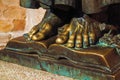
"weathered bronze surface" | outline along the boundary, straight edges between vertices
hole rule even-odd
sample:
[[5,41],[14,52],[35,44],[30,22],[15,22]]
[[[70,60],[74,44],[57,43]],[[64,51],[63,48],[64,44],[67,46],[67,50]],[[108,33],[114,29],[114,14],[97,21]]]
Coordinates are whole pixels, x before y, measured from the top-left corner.
[[[81,48],[81,47],[85,48],[96,43],[96,42],[104,33],[102,32],[106,31],[105,32],[110,30],[117,31],[119,32],[120,28],[116,27],[119,26],[120,26],[120,5],[120,1],[118,0],[91,0],[90,2],[86,0],[61,0],[63,1],[57,0],[53,0],[55,1],[49,0],[29,0],[29,1],[30,4],[26,3],[29,2],[26,0],[25,1],[21,0],[21,6],[26,7],[28,7],[29,5],[30,9],[33,5],[36,5],[36,9],[38,6],[37,6],[39,3],[39,7],[42,7],[46,9],[47,10],[46,14],[41,23],[40,23],[32,28],[30,32],[28,32],[29,38],[32,40],[38,41],[39,40],[43,40],[46,38],[48,38],[54,35],[57,35],[57,29],[62,26],[66,29],[64,29],[62,32],[58,32],[58,38],[56,39],[56,43],[61,44],[66,44],[67,47],[73,48],[73,47],[77,48]],[[82,13],[87,14],[87,17],[82,15],[84,14]],[[65,25],[68,24],[68,26],[64,26],[62,25]],[[113,15],[118,17],[116,17],[114,18]],[[110,11],[113,10],[115,11]]]
[[15,38],[13,39],[9,42],[8,43],[5,49],[7,49],[20,52],[29,53],[38,53],[39,55],[43,53],[46,53],[47,51],[47,49],[49,45],[54,43],[56,38],[55,36],[51,38],[44,40],[40,42],[36,41],[30,41],[26,40],[23,36],[21,37]]
[[[52,73],[61,75],[71,77],[75,79],[84,80],[88,79],[89,80],[119,80],[120,78],[120,57],[115,48],[109,47],[96,46],[92,46],[88,48],[81,48],[78,50],[77,48],[77,50],[73,48],[68,48],[64,45],[52,44],[55,43],[56,37],[46,40],[39,42],[30,41],[30,42],[23,37],[19,37],[10,41],[4,50],[0,51],[0,59],[3,60],[10,62],[16,63],[25,66],[30,67],[47,71]],[[51,42],[52,41],[54,42]]]
[[[55,44],[52,45],[47,49],[44,47],[46,50],[47,51],[43,53],[38,55],[39,54],[35,51],[35,52],[27,52],[23,53],[22,50],[25,48],[25,49],[29,49],[28,47],[28,43],[26,47],[22,45],[21,45],[17,46],[17,49],[20,49],[18,50],[12,50],[15,49],[16,47],[16,45],[26,42],[21,40],[21,38],[18,38],[13,41],[8,43],[7,47],[6,48],[6,49],[0,51],[0,59],[10,62],[33,68],[38,69],[44,70],[52,73],[61,75],[71,77],[75,79],[84,80],[119,80],[120,78],[120,68],[119,70],[120,64],[120,57],[116,52],[114,48],[110,48],[106,47],[107,48],[100,47],[96,47],[84,49],[78,50],[77,51],[72,49],[73,50],[66,48],[66,47]],[[38,48],[41,44],[37,43],[35,43],[40,45],[38,45],[32,47],[35,50],[36,47]],[[15,43],[14,45],[10,45],[11,42],[13,44],[14,41]],[[12,47],[13,49],[7,48],[8,47]],[[30,48],[31,46],[29,44],[29,46]],[[23,48],[21,47],[25,47]]]
[[119,80],[120,78],[120,23],[120,0],[89,0],[91,1],[85,0],[20,0],[21,4],[21,6],[29,8],[37,8],[42,7],[46,9],[47,10],[42,22],[32,28],[30,32],[21,37],[10,40],[7,45],[5,49],[0,51],[0,59],[7,61],[16,63],[21,65],[43,70],[57,74],[70,77],[81,80]]
[[[28,55],[35,54],[41,56],[47,56],[53,58],[57,59],[55,60],[63,59],[70,60],[71,63],[83,63],[87,65],[85,66],[95,67],[99,69],[104,72],[104,71],[107,72],[111,72],[115,70],[116,71],[115,69],[119,69],[120,68],[115,68],[120,66],[120,57],[117,52],[114,48],[106,47],[97,46],[93,46],[89,48],[82,48],[78,50],[70,48],[68,48],[63,45],[53,44],[54,42],[55,44],[55,38],[57,37],[54,37],[50,39],[39,42],[35,42],[31,41],[31,42],[26,41],[24,37],[18,37],[18,38],[11,40],[7,45],[5,49],[8,50],[10,50],[23,53],[30,54]],[[77,66],[79,66],[78,64]],[[113,59],[110,59],[111,58]]]

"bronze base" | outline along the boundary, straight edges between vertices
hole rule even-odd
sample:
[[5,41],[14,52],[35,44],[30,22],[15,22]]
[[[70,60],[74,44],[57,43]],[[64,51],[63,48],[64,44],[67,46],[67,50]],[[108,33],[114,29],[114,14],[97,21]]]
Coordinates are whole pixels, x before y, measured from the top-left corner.
[[[0,59],[6,61],[29,67],[42,70],[56,74],[60,74],[59,75],[71,77],[75,79],[84,80],[119,80],[120,78],[120,56],[117,54],[115,49],[114,48],[102,47],[93,47],[84,49],[76,50],[69,48],[64,47],[66,46],[61,45],[53,44],[55,40],[55,37],[52,38],[41,42],[32,42],[26,41],[23,37],[19,37],[19,38],[14,39],[9,42],[8,43],[5,49],[0,51]],[[51,44],[53,45],[50,45]]]

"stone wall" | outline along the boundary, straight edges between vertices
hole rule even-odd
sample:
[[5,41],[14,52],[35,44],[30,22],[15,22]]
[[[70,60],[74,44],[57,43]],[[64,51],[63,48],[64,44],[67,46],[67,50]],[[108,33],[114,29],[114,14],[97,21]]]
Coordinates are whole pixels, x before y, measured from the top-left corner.
[[1,47],[1,46],[5,46],[7,42],[11,39],[15,37],[21,36],[25,33],[29,32],[29,31],[33,26],[38,24],[42,19],[44,15],[45,11],[45,10],[41,8],[37,9],[28,9],[27,7],[27,9],[20,6],[19,4],[19,0],[0,0],[0,49]]
[[0,32],[10,32],[19,31],[23,31],[28,32],[31,28],[32,27],[40,22],[43,16],[44,16],[45,10],[41,8],[37,9],[28,9],[27,7],[27,9],[20,6],[19,4],[19,0],[0,0]]
[[24,30],[25,26],[26,10],[25,9],[20,7],[19,4],[19,0],[0,0],[0,32],[8,32],[15,31]]

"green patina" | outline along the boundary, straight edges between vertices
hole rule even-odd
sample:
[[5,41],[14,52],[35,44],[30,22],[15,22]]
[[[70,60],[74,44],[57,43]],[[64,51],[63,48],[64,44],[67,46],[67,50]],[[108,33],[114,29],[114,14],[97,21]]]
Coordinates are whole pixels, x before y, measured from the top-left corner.
[[4,56],[0,56],[0,59],[6,61],[11,62],[12,61],[14,63],[18,63],[19,61],[17,59],[13,58],[8,55]]
[[[99,73],[97,72],[93,72],[93,71],[80,68],[75,68],[70,66],[59,64],[49,61],[44,60],[40,59],[42,60],[37,60],[36,57],[32,57],[23,55],[20,55],[16,54],[16,56],[13,54],[2,55],[5,53],[1,54],[0,55],[0,59],[5,61],[9,61],[10,62],[19,64],[25,66],[41,70],[44,70],[51,73],[56,74],[63,76],[71,77],[72,78],[76,80],[108,80],[106,75],[104,74]],[[12,57],[13,56],[15,57]]]
[[[51,73],[58,74],[58,75],[70,77],[76,80],[104,80],[102,79],[107,80],[107,78],[103,75],[98,74],[96,73],[92,73],[91,75],[91,71],[82,70],[75,68],[70,67],[62,65],[58,65],[54,63],[52,64],[50,64],[46,62],[40,62],[41,65],[43,69],[44,70]],[[93,77],[92,74],[97,75]]]

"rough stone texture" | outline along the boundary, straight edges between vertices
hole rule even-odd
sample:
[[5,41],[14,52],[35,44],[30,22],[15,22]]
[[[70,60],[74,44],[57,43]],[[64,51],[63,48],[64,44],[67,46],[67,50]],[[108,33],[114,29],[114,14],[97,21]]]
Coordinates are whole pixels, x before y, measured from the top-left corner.
[[6,5],[13,6],[19,6],[18,2],[19,4],[19,0],[2,0],[2,3]]
[[[19,0],[0,0],[0,32],[11,32],[13,29],[14,31],[19,29],[20,26],[21,27],[20,30],[24,30],[25,26],[26,11],[25,9],[20,7],[19,4]],[[19,23],[23,23],[24,24],[19,24]],[[15,20],[16,23],[14,23]],[[15,26],[15,30],[14,28]],[[16,29],[17,27],[18,29]]]
[[22,20],[23,19],[24,21],[25,17],[25,13],[22,8],[21,8],[17,6],[11,6],[9,7],[5,10],[3,12],[3,16],[7,19],[14,19],[12,20],[17,19],[21,19]]
[[13,20],[13,23],[14,27],[12,31],[15,31],[24,30],[24,27],[21,26],[25,26],[25,20],[20,20],[16,19],[18,20]]
[[0,20],[0,32],[7,32],[11,31],[13,27],[11,22],[9,21],[11,20]]
[[[45,12],[45,10],[41,8],[37,9],[28,9],[24,8],[19,5],[19,0],[0,0],[0,32],[7,33],[11,33],[13,37],[13,38],[19,36],[23,35],[23,34],[28,32],[33,26],[38,24],[42,19]],[[19,35],[14,34],[16,33]]]

